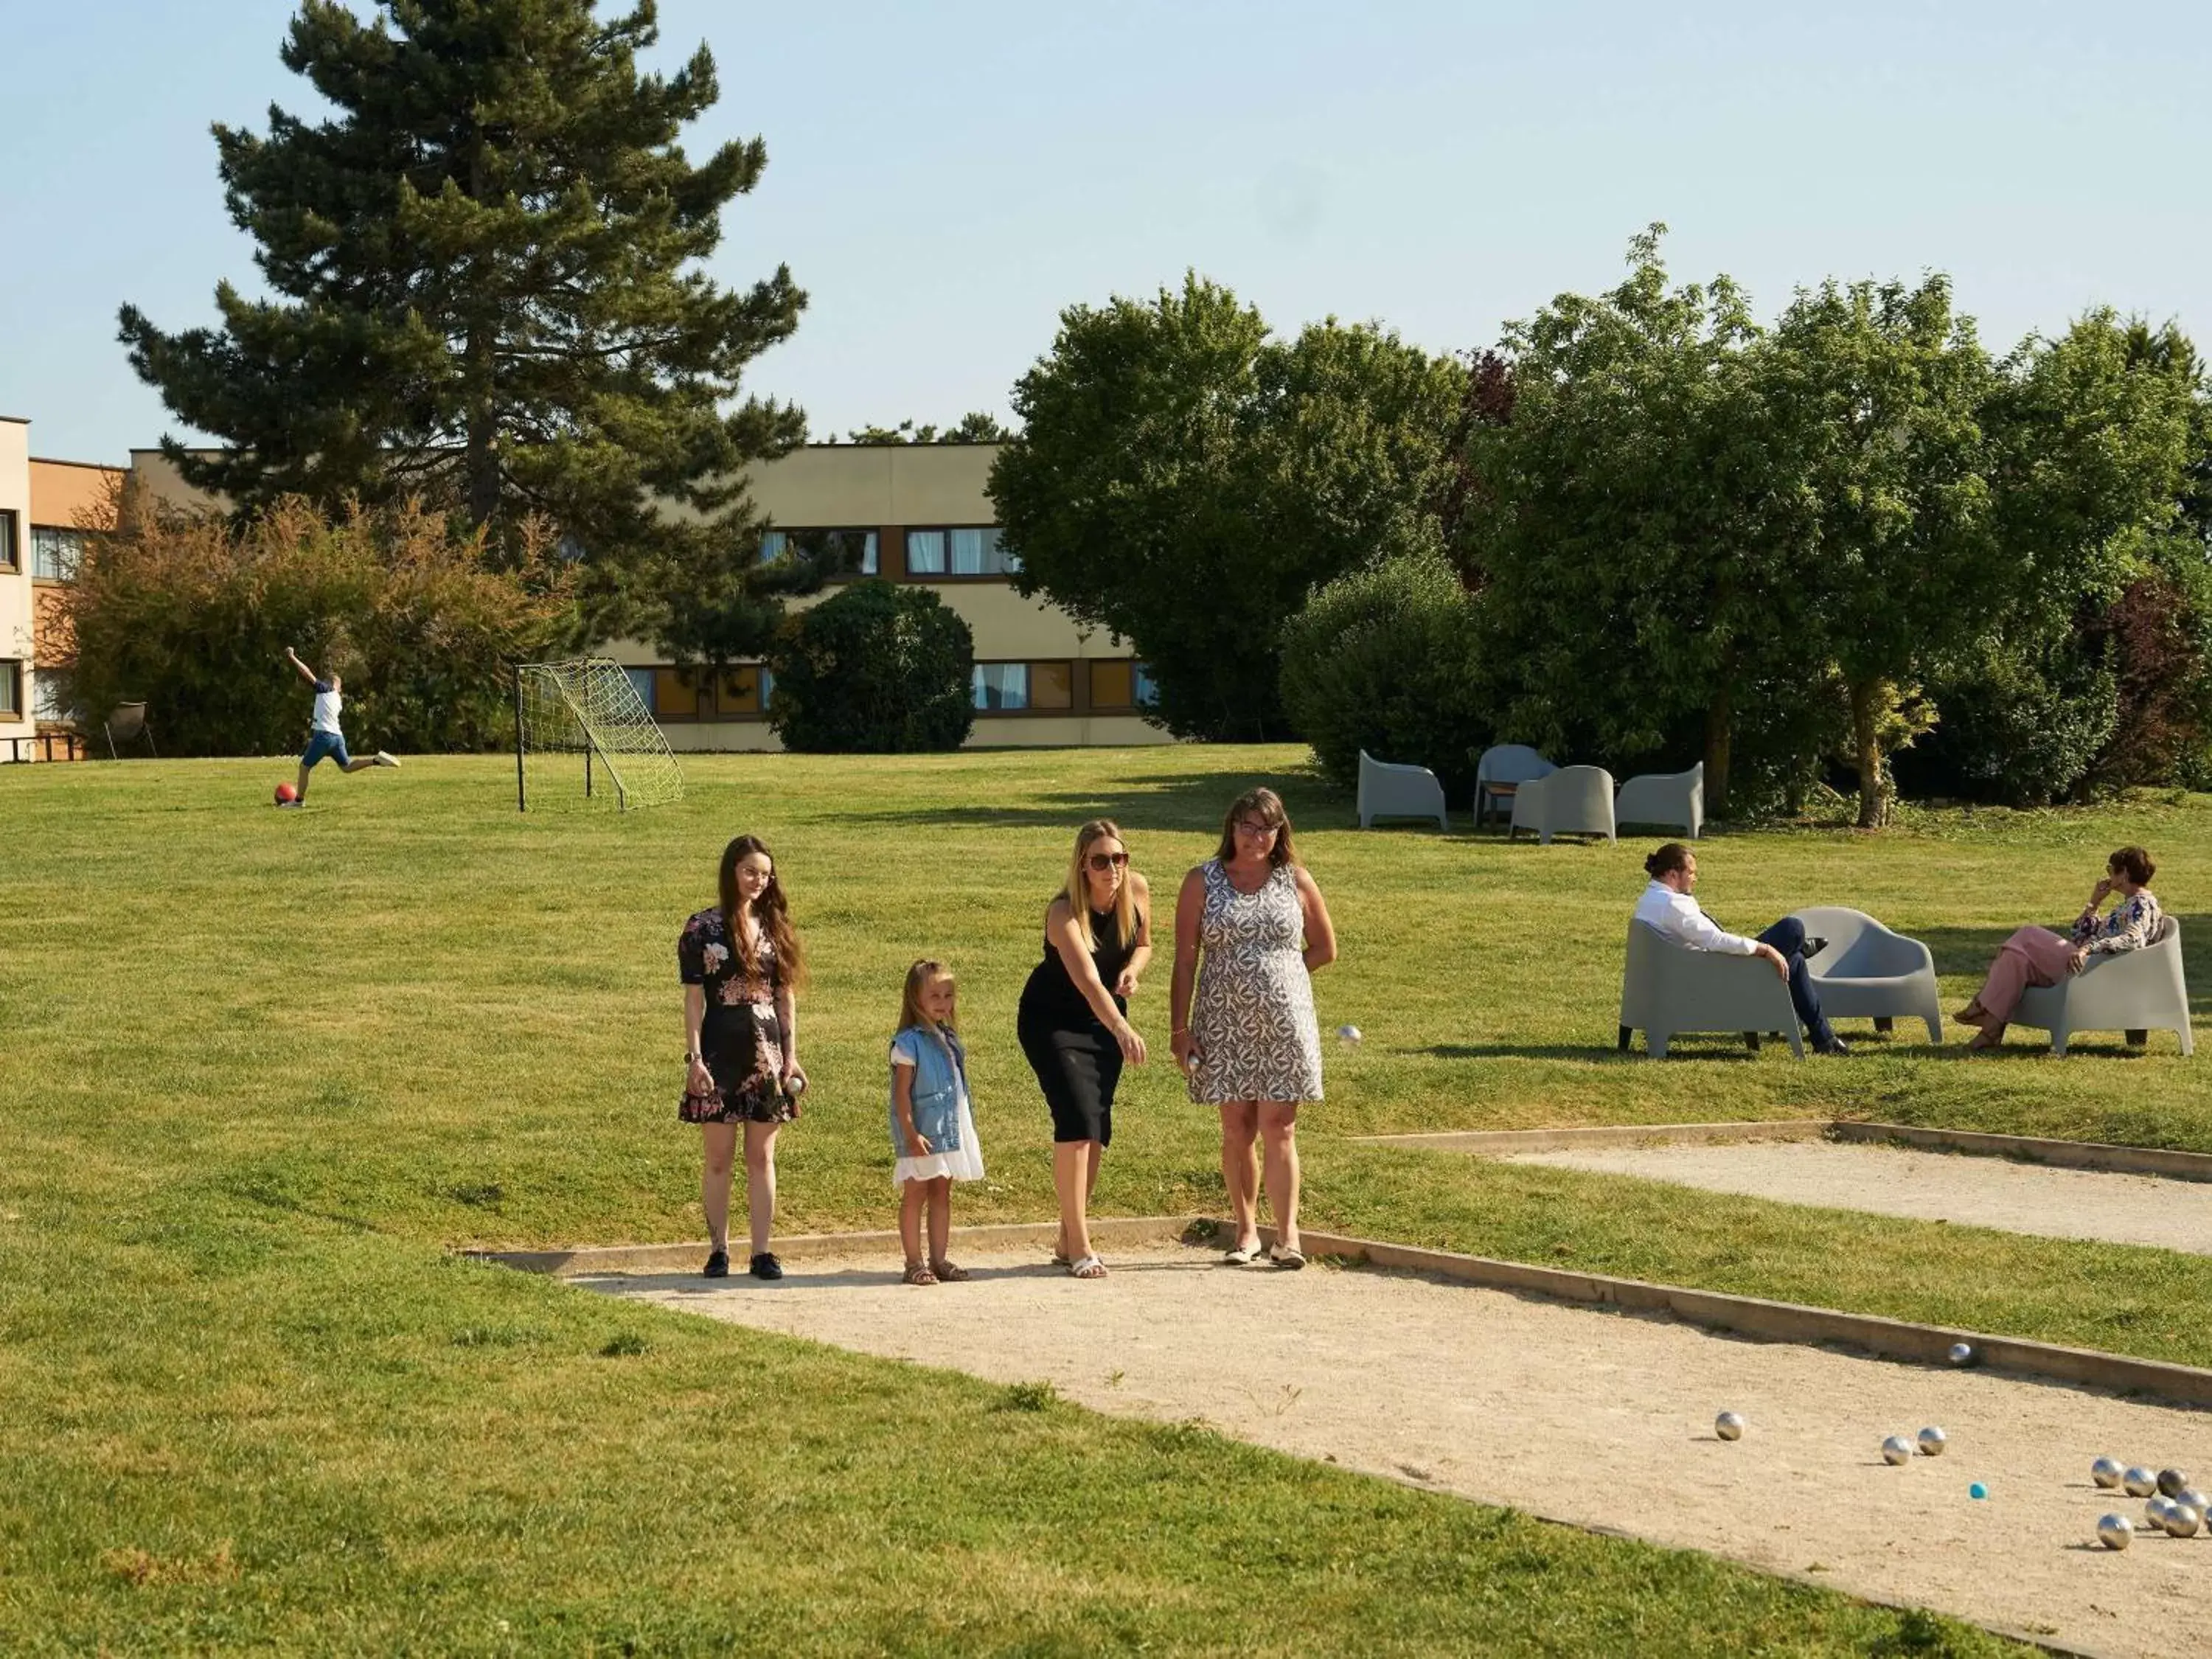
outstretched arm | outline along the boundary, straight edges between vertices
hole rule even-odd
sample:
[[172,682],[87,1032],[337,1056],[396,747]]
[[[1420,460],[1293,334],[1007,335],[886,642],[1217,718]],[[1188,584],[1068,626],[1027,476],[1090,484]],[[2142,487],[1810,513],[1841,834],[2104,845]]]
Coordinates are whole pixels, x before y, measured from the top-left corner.
[[285,655],[288,661],[311,687],[319,684],[319,678],[313,670],[301,660],[293,647],[286,647]]

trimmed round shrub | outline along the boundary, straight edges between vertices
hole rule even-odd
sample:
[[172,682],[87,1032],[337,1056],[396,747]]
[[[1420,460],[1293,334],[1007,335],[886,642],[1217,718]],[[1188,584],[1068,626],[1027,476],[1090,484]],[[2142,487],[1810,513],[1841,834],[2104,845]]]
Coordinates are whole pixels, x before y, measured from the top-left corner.
[[1325,777],[1347,793],[1356,789],[1358,752],[1363,749],[1377,760],[1421,765],[1436,772],[1453,799],[1473,790],[1474,763],[1469,750],[1480,748],[1495,717],[1478,673],[1476,602],[1441,555],[1419,551],[1339,578],[1316,591],[1284,630],[1280,686],[1292,727],[1312,746]]
[[956,749],[964,742],[973,725],[973,640],[968,623],[927,590],[872,579],[856,582],[785,623],[768,659],[773,677],[768,721],[787,749],[811,752],[912,752]]

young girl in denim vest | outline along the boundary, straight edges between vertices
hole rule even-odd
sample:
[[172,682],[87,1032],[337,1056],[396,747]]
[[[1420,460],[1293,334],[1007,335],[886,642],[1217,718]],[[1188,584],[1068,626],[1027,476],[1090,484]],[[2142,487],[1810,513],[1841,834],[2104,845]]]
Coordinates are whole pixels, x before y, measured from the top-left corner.
[[[894,1180],[902,1193],[900,1231],[905,1261],[904,1282],[919,1286],[967,1279],[969,1273],[947,1260],[951,1182],[982,1178],[984,1167],[975,1128],[965,1073],[964,1050],[957,1032],[957,998],[954,975],[939,962],[925,959],[914,963],[905,980],[899,1030],[890,1043],[890,1136],[895,1162]],[[921,1230],[926,1208],[928,1255],[922,1254]]]

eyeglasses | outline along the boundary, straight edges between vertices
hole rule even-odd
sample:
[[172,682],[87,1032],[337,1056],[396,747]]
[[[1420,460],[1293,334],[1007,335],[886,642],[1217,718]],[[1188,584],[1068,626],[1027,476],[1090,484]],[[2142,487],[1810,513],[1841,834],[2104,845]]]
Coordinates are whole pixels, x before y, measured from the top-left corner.
[[1235,827],[1237,833],[1258,838],[1272,836],[1277,833],[1279,826],[1257,820],[1244,820],[1237,823]]
[[1091,870],[1102,873],[1115,868],[1127,866],[1130,856],[1124,851],[1114,853],[1093,853],[1088,856],[1087,863]]

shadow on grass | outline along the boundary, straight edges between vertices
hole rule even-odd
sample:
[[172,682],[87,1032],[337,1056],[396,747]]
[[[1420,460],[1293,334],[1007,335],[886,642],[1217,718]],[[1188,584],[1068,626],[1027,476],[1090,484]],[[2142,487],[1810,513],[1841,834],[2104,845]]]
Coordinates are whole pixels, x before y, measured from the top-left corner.
[[840,809],[839,819],[915,827],[1060,828],[1070,832],[1088,818],[1107,817],[1130,830],[1211,831],[1219,825],[1231,801],[1248,789],[1264,785],[1283,797],[1295,823],[1314,830],[1346,828],[1357,823],[1351,803],[1311,774],[1224,770],[1198,774],[1104,777],[1092,788],[1027,792],[1034,805],[996,805],[981,802],[955,805]]
[[[1652,1058],[1641,1046],[1624,1053],[1611,1040],[1602,1044],[1463,1043],[1438,1044],[1394,1051],[1449,1060],[1474,1060],[1506,1058],[1594,1061],[1640,1062]],[[1722,1037],[1702,1038],[1686,1036],[1671,1040],[1668,1059],[1695,1058],[1748,1062],[1759,1058],[1744,1048],[1741,1040]],[[1772,1038],[1777,1045],[1786,1048],[1786,1042]]]

